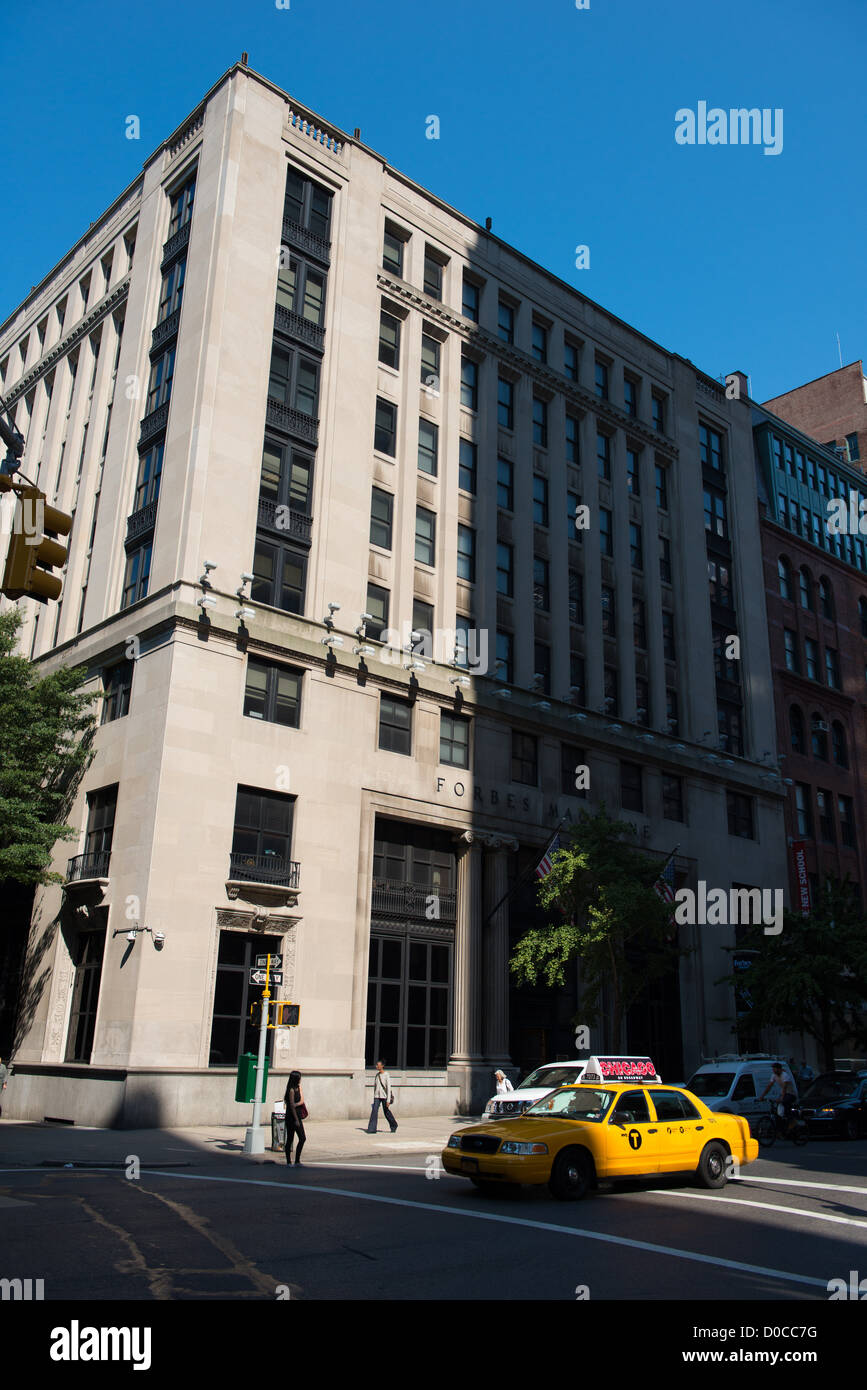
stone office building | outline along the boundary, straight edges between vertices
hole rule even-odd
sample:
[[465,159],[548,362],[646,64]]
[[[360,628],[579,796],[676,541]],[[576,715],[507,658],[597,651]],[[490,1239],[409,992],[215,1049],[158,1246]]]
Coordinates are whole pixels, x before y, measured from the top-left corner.
[[[776,887],[786,882],[781,781],[768,766],[774,723],[749,406],[405,177],[372,150],[302,109],[267,79],[236,65],[0,329],[0,388],[27,440],[25,467],[58,506],[75,514],[62,604],[26,613],[25,651],[41,664],[84,663],[103,703],[95,755],[73,813],[81,841],[56,847],[64,885],[39,892],[31,925],[11,1113],[103,1125],[245,1120],[233,1097],[236,1056],[251,1045],[249,967],[269,949],[283,955],[281,996],[301,1003],[300,1027],[274,1035],[272,1095],[297,1065],[317,1115],[360,1115],[369,1099],[373,1060],[386,1057],[405,1113],[477,1107],[491,1090],[491,1069],[572,1054],[572,1003],[510,989],[507,955],[527,919],[506,892],[532,870],[557,824],[601,802],[636,825],[640,845],[675,860],[680,882]],[[705,1051],[730,1048],[727,928],[682,927],[686,956],[668,994],[621,1042],[658,1051],[668,1074],[686,1074]],[[577,766],[591,770],[586,800],[575,794]],[[727,634],[739,636],[740,661],[725,657]]]

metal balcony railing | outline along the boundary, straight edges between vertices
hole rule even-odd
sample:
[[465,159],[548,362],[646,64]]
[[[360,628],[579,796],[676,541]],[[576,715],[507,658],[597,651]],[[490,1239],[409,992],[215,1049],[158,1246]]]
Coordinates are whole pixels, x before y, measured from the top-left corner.
[[257,855],[233,851],[230,855],[230,878],[247,882],[255,882],[298,889],[300,876],[300,863],[269,854]]
[[166,428],[169,410],[169,402],[167,401],[149,413],[142,419],[140,427],[139,446],[141,446]]
[[324,332],[322,328],[310,322],[300,315],[278,304],[275,308],[275,329],[291,338],[301,342],[321,352],[324,346]]
[[296,510],[284,504],[278,504],[266,498],[260,498],[258,505],[258,525],[285,535],[309,545],[311,538],[312,516]]
[[282,225],[283,240],[308,253],[325,264],[330,264],[330,242],[324,239],[290,219],[284,217]]
[[67,869],[67,882],[71,882],[99,878],[108,878],[111,850],[77,855],[69,859]]
[[[417,920],[436,920],[447,923],[454,923],[456,919],[456,891],[417,885],[400,880],[374,879],[372,894],[372,912],[377,915]],[[429,918],[428,910],[432,896],[438,900],[438,917]]]
[[294,435],[313,445],[318,444],[318,419],[291,408],[275,398],[268,397],[267,402],[266,419],[268,424],[278,429]]
[[127,522],[127,529],[125,541],[127,545],[141,537],[154,528],[158,501],[156,499],[148,504],[129,515]]
[[177,335],[179,324],[180,310],[179,308],[155,326],[152,333],[151,353],[161,348],[173,337]]
[[163,250],[161,269],[188,244],[190,236],[191,221],[187,221],[178,231],[165,242]]

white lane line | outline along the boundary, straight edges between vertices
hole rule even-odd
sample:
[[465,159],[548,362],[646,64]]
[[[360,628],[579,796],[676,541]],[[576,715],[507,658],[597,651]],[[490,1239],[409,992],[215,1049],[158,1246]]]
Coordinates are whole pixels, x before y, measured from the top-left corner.
[[740,1174],[732,1176],[731,1181],[742,1181],[757,1184],[769,1184],[789,1186],[796,1186],[827,1191],[837,1191],[867,1196],[867,1188],[849,1186],[840,1184],[822,1183],[784,1178],[762,1177],[755,1175],[747,1175]]
[[208,1175],[147,1170],[143,1177],[163,1176],[183,1180],[262,1186],[287,1192],[322,1194],[401,1207],[483,1221],[516,1226],[624,1247],[735,1271],[779,1279],[788,1282],[820,1288],[827,1294],[827,1280],[787,1272],[618,1236],[494,1213],[469,1211],[440,1205],[318,1186],[277,1183],[263,1180],[230,1178]]
[[647,1194],[679,1198],[686,1200],[701,1200],[735,1205],[739,1207],[752,1207],[764,1212],[777,1212],[796,1215],[808,1219],[859,1227],[867,1229],[867,1221],[767,1203],[750,1201],[731,1197],[724,1197],[708,1194],[650,1189]]

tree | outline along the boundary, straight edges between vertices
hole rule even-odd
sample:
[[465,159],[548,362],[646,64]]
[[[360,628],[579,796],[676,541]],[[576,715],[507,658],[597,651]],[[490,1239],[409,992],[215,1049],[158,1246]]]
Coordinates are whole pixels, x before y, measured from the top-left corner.
[[92,743],[97,718],[91,707],[97,695],[81,691],[87,668],[61,668],[41,677],[34,666],[15,651],[22,617],[16,608],[0,614],[0,883],[11,880],[27,886],[63,881],[49,869],[55,842],[75,836],[78,832],[65,822],[81,780],[93,756]]
[[834,1070],[834,1048],[843,1043],[867,1047],[867,923],[849,883],[826,879],[809,916],[785,911],[782,931],[777,935],[765,935],[761,926],[748,929],[735,949],[736,953],[753,952],[749,969],[726,976],[722,982],[747,990],[752,1006],[747,1019],[752,1030],[768,1026],[809,1035],[818,1042],[826,1070]]
[[662,866],[627,842],[636,835],[633,825],[611,819],[603,806],[596,814],[582,812],[566,844],[552,856],[553,871],[538,883],[539,906],[558,916],[543,927],[530,929],[517,943],[510,965],[518,983],[535,983],[541,976],[549,986],[565,984],[567,965],[577,957],[582,967],[581,1019],[591,1023],[599,1019],[601,990],[607,985],[612,1003],[611,1033],[614,1047],[620,1046],[622,1023],[629,1009],[649,983],[667,972],[683,952],[678,946],[670,909],[651,889]]

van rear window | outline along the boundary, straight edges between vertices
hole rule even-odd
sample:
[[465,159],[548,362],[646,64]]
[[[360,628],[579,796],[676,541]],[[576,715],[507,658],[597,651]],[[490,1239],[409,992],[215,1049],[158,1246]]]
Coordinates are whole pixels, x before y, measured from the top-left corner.
[[714,1073],[696,1073],[685,1088],[700,1098],[719,1098],[727,1096],[734,1081],[735,1072],[716,1072]]

